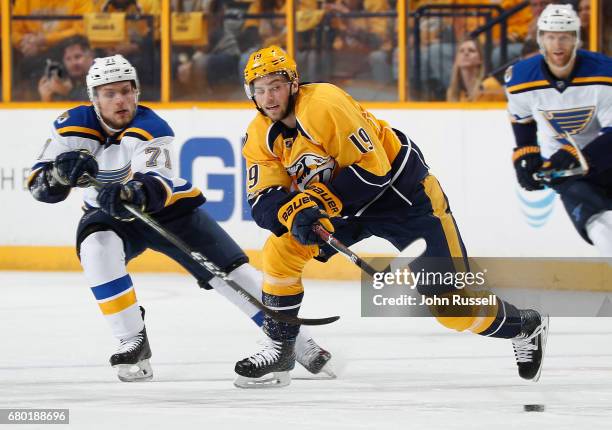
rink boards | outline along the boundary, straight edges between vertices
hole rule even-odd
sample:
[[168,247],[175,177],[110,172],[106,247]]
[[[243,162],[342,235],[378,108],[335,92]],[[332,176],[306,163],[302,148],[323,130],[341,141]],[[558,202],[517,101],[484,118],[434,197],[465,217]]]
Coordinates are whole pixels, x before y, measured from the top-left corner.
[[[504,110],[374,110],[374,113],[405,133],[419,145],[433,174],[438,177],[447,195],[470,255],[486,257],[587,257],[597,255],[576,233],[557,196],[550,191],[529,193],[521,191],[516,183],[511,160],[513,137],[507,114]],[[0,269],[79,270],[73,247],[74,231],[81,212],[79,191],[73,192],[65,203],[50,205],[34,201],[23,185],[30,167],[48,136],[52,122],[61,110],[1,110],[6,149],[0,162],[0,200],[3,204],[3,221],[0,225]],[[208,200],[207,209],[256,262],[261,248],[268,234],[251,220],[244,192],[244,166],[240,151],[243,134],[254,115],[254,110],[234,109],[220,110],[182,109],[162,110],[158,111],[169,123],[176,133],[174,161],[180,175],[203,189]],[[357,272],[341,258],[333,264],[312,263],[306,274],[327,278],[344,278],[355,276]],[[132,270],[176,271],[176,265],[163,257],[147,254],[134,263]],[[391,246],[379,240],[369,240],[353,249],[367,255],[393,253]]]

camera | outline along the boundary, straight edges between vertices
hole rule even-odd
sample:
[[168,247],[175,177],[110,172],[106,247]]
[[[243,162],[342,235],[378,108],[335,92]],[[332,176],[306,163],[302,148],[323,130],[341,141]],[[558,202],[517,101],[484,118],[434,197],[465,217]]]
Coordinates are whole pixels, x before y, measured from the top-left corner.
[[66,76],[66,72],[62,64],[58,62],[54,61],[50,59],[46,59],[45,74],[46,78],[51,78],[54,76],[61,80],[64,80]]

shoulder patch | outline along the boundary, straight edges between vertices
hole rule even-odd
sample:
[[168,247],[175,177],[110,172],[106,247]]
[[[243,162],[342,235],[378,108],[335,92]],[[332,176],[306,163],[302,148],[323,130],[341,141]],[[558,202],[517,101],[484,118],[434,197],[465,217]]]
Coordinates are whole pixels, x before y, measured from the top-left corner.
[[504,76],[504,82],[507,84],[512,78],[513,66],[509,66],[506,70]]
[[69,111],[66,111],[57,117],[56,121],[58,124],[62,124],[63,123],[70,118],[70,116]]
[[105,140],[103,133],[92,106],[79,106],[62,113],[54,122],[54,126],[58,134],[65,137],[72,136],[80,137],[104,142]]

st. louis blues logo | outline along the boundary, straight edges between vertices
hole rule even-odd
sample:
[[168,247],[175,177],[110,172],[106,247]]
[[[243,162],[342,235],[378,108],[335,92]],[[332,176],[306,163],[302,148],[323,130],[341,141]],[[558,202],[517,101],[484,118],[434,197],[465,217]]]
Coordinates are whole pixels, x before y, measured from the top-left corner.
[[556,139],[563,144],[570,144],[566,141],[565,136],[566,132],[571,135],[575,135],[581,132],[590,122],[594,114],[595,110],[594,106],[585,107],[566,110],[550,111],[543,111],[542,114],[552,128],[557,134]]

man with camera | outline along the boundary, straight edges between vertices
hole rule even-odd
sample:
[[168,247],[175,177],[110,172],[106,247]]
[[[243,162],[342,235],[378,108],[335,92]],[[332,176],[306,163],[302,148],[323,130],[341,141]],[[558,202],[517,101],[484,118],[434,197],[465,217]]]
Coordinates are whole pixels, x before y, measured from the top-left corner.
[[62,63],[47,59],[47,63],[44,74],[39,81],[38,91],[42,102],[65,100],[83,101],[88,99],[85,80],[87,72],[93,63],[94,54],[86,37],[78,35],[68,38],[63,42],[61,51],[62,55]]

